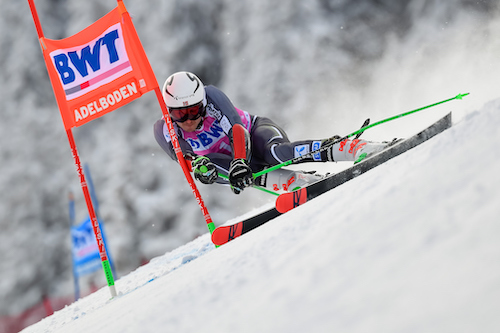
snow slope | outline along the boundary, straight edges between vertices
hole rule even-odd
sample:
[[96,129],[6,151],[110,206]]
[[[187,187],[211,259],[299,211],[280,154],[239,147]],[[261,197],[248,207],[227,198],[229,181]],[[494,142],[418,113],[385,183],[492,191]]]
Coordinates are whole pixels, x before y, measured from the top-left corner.
[[[124,0],[160,85],[174,71],[187,70],[197,73],[206,84],[214,84],[226,92],[236,106],[252,113],[272,118],[286,130],[292,140],[319,139],[352,131],[367,118],[380,119],[466,92],[472,94],[454,107],[456,122],[463,118],[463,110],[476,110],[489,101],[500,97],[496,83],[500,75],[500,2],[496,0],[362,0],[283,0],[278,7],[270,0],[227,0]],[[76,201],[76,222],[82,221],[88,214],[65,133],[49,80],[27,1],[0,0],[0,230],[0,319],[16,316],[40,303],[44,295],[52,298],[71,297],[73,290],[67,200],[68,192],[73,191]],[[151,126],[162,114],[151,92],[123,108],[73,131],[82,162],[89,164],[117,273],[121,277],[136,269],[142,261],[162,255],[204,233],[207,228],[200,221],[201,213],[180,169],[165,155],[154,139]],[[35,0],[46,37],[57,39],[70,36],[86,27],[116,6],[116,0]],[[250,192],[235,197],[231,192],[197,184],[214,220],[220,223],[264,204],[267,197]],[[411,120],[374,129],[366,138],[386,140],[421,128],[430,120],[416,115]],[[98,285],[105,282],[102,274],[87,277]],[[82,281],[82,294],[90,287]]]
[[[40,332],[312,332],[498,332],[500,328],[500,266],[499,221],[500,155],[497,145],[500,139],[500,100],[494,100],[478,111],[468,113],[450,129],[435,138],[224,246],[214,250],[207,234],[156,259],[117,281],[118,297],[111,299],[107,287],[71,305],[23,331],[27,333]],[[429,113],[441,113],[447,108],[439,107]],[[452,106],[460,109],[459,101]]]

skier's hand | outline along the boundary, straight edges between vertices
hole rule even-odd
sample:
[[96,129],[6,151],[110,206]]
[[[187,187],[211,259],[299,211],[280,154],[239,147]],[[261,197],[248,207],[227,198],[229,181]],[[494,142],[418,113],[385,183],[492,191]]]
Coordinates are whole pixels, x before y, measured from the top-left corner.
[[205,184],[211,184],[215,182],[218,177],[218,173],[215,165],[211,162],[209,158],[204,156],[198,156],[191,162],[193,172],[196,179]]
[[229,172],[229,181],[232,189],[235,194],[238,194],[246,187],[253,185],[254,181],[252,171],[245,159],[235,159],[231,162]]

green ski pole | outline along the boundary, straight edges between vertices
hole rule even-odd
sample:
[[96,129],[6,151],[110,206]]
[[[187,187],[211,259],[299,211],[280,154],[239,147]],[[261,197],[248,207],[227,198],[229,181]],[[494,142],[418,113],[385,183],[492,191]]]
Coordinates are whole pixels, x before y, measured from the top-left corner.
[[358,130],[351,133],[339,139],[334,140],[330,143],[316,150],[282,163],[263,170],[259,172],[252,174],[254,178],[258,177],[264,174],[283,167],[289,165],[298,163],[312,156],[317,153],[324,151],[333,145],[340,142],[345,140],[350,137],[361,133],[368,129],[387,122],[391,121],[395,119],[401,118],[414,113],[457,99],[457,100],[461,100],[470,93],[466,93],[464,94],[459,94],[456,96],[436,103],[403,113],[390,117],[368,125],[363,127]]

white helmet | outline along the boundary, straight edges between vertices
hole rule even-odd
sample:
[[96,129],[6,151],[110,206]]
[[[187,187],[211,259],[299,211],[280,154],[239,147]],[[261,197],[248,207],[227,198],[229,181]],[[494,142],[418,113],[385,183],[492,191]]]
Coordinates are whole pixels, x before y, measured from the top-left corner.
[[162,91],[165,102],[168,108],[184,108],[196,105],[201,102],[204,108],[206,105],[206,99],[204,86],[200,79],[193,73],[183,71],[175,73],[168,77],[164,84]]

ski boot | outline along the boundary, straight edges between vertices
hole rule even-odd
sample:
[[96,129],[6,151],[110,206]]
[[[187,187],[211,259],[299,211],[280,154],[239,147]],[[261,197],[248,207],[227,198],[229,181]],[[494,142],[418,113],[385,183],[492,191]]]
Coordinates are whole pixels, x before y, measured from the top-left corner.
[[[373,142],[359,139],[349,140],[351,139],[346,139],[331,146],[327,151],[325,160],[334,162],[345,161],[351,161],[357,163],[393,145],[402,140],[403,139],[395,139],[390,142]],[[330,140],[326,140],[322,145],[328,144]]]
[[255,180],[255,184],[266,188],[275,191],[283,191],[290,192],[304,187],[315,182],[324,178],[324,176],[316,174],[315,171],[305,172],[307,171],[295,171],[281,168],[281,169],[274,170],[259,177]]
[[376,145],[368,146],[364,149],[362,151],[354,162],[354,164],[356,164],[371,156],[388,148],[402,141],[404,139],[400,138],[394,138],[391,142],[387,142],[387,141],[382,142],[382,148],[380,148],[380,145],[374,146]]

